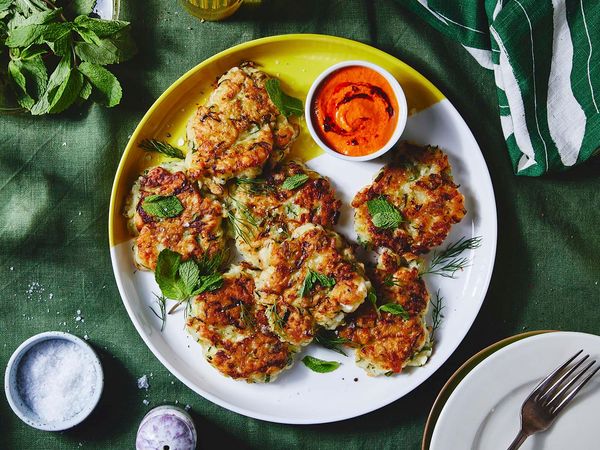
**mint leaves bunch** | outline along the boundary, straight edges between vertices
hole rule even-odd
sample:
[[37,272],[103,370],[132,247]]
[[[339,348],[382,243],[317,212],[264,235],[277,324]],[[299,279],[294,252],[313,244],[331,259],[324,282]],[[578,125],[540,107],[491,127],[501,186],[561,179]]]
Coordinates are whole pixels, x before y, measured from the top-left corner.
[[80,104],[89,99],[109,107],[117,105],[121,101],[122,89],[118,79],[104,66],[119,63],[131,58],[137,50],[131,38],[129,21],[105,20],[89,17],[97,0],[0,0],[0,61],[3,66],[0,71],[6,70],[18,104],[34,115],[62,112],[74,104]]

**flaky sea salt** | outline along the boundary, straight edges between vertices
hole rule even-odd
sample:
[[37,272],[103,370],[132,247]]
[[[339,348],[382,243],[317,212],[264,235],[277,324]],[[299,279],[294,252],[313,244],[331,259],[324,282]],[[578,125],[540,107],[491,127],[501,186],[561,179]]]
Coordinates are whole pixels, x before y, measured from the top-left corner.
[[149,386],[148,378],[147,375],[144,374],[142,377],[138,378],[137,383],[138,389],[143,389],[148,390]]
[[43,421],[48,423],[65,421],[81,412],[90,402],[95,390],[97,374],[91,360],[81,347],[72,342],[61,339],[51,339],[40,343],[31,348],[24,356],[19,365],[17,372],[17,389],[25,405]]

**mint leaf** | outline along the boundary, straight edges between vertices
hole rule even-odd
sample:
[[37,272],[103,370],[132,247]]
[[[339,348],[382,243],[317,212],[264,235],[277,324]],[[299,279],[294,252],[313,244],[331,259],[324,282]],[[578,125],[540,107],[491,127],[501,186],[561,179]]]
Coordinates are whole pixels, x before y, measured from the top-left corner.
[[293,190],[303,185],[309,178],[309,176],[305,174],[297,174],[290,176],[282,183],[281,188],[284,190]]
[[35,101],[27,92],[27,82],[25,77],[21,69],[22,65],[21,61],[16,61],[10,60],[8,66],[8,72],[12,80],[15,87],[15,91],[17,100],[20,105],[25,108],[30,109],[34,105]]
[[321,274],[317,272],[313,272],[315,277],[316,281],[324,287],[327,288],[332,288],[336,283],[334,278],[326,275]]
[[326,275],[321,274],[312,270],[309,270],[304,280],[299,292],[299,297],[304,297],[310,293],[314,287],[317,282],[326,288],[332,288],[335,284],[335,279]]
[[65,6],[65,11],[70,17],[74,17],[82,15],[86,16],[92,13],[94,8],[96,4],[96,0],[70,0]]
[[88,43],[97,45],[101,45],[102,43],[98,35],[92,31],[77,25],[73,28],[83,40]]
[[320,373],[326,373],[334,371],[340,367],[341,363],[336,361],[327,361],[323,360],[307,355],[301,360],[305,366],[315,372]]
[[86,79],[85,79],[81,90],[79,94],[79,97],[84,101],[88,99],[92,92],[92,84]]
[[397,228],[403,220],[402,216],[398,210],[387,200],[383,197],[379,197],[374,199],[367,201],[367,207],[370,214],[373,225],[379,228],[386,229]]
[[52,102],[58,89],[69,77],[71,69],[71,61],[69,57],[63,57],[51,75],[49,79],[44,93],[31,109],[31,114],[35,115],[48,113]]
[[301,116],[303,113],[303,105],[301,100],[290,96],[284,93],[281,89],[280,80],[273,78],[269,78],[265,84],[265,88],[271,100],[280,112],[287,117],[294,115]]
[[407,320],[410,318],[409,314],[400,304],[392,303],[389,303],[382,305],[377,309],[380,311],[386,312],[394,315],[398,315],[402,317],[403,319]]
[[321,329],[315,334],[314,342],[324,347],[346,356],[346,354],[340,346],[345,344],[350,343],[350,340],[336,335],[335,331],[331,330]]
[[108,107],[112,107],[116,105],[120,102],[122,95],[122,89],[120,84],[116,77],[111,72],[99,65],[88,62],[82,62],[79,66],[79,70],[90,82],[94,89],[94,98],[100,103]]
[[107,20],[92,18],[85,15],[81,15],[74,20],[75,24],[94,33],[101,38],[111,36],[129,27],[130,23],[125,21],[113,20]]
[[192,294],[199,280],[200,272],[196,263],[192,260],[188,260],[180,265],[178,271],[188,296]]
[[23,60],[11,60],[8,65],[8,72],[14,84],[17,100],[23,108],[30,109],[38,99],[42,96],[47,84],[48,77],[44,63],[39,55],[35,55]]
[[177,197],[173,195],[169,196],[154,195],[150,195],[143,200],[142,209],[147,213],[152,216],[160,218],[171,218],[180,215],[184,208],[183,206]]
[[12,0],[0,0],[0,12],[2,12],[8,10],[12,5]]
[[70,71],[66,80],[59,86],[50,102],[48,112],[53,113],[59,113],[65,110],[75,102],[79,96],[83,83],[83,76],[77,69],[73,68]]
[[4,43],[7,47],[11,48],[22,47],[26,47],[34,43],[39,39],[43,32],[44,27],[36,25],[31,25],[27,26],[19,27],[8,31],[8,35]]
[[177,279],[178,270],[181,264],[181,255],[168,249],[163,249],[158,257],[155,273],[155,279],[162,292],[167,297],[176,300],[181,300],[186,298],[185,291],[185,287],[181,279]]
[[193,293],[193,295],[198,295],[203,293],[207,291],[212,291],[218,289],[222,286],[223,282],[223,278],[221,274],[217,273],[201,276],[199,279],[198,287]]
[[126,60],[130,58],[136,53],[137,49],[126,30],[113,34],[110,38],[101,38],[99,44],[95,44],[86,42],[77,42],[74,47],[76,55],[83,61],[87,61],[102,65],[106,65],[118,63]]
[[53,24],[46,25],[39,39],[45,42],[55,55],[60,56],[70,56],[72,41],[72,27],[70,23],[51,23]]

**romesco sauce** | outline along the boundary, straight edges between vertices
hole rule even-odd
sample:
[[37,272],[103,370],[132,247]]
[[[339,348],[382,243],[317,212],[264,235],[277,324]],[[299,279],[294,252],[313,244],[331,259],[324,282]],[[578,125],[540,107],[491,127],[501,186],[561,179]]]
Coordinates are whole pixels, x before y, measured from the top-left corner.
[[388,81],[380,74],[374,70],[363,66],[349,66],[336,71],[323,80],[317,91],[311,108],[316,130],[323,142],[332,149],[342,154],[350,156],[361,156],[373,153],[384,147],[394,133],[398,120],[398,103],[394,92]]

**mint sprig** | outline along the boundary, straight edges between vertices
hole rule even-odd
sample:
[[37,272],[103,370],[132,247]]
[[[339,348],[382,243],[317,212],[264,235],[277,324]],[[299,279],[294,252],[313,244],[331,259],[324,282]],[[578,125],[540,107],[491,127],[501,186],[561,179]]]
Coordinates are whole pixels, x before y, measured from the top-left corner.
[[282,91],[280,80],[273,78],[269,78],[265,84],[265,88],[271,100],[280,112],[287,117],[294,115],[299,116],[303,115],[303,104],[301,100],[288,95]]
[[[223,277],[218,271],[219,267],[207,262],[211,258],[204,258],[197,262],[191,259],[183,262],[180,254],[169,249],[163,249],[159,255],[155,272],[155,279],[162,292],[163,295],[173,300],[177,300],[180,302],[174,307],[177,307],[181,302],[186,301],[192,296],[215,290],[221,287],[223,282]],[[220,256],[215,256],[215,260],[221,261]],[[206,272],[207,267],[212,272]],[[173,308],[168,312],[170,313],[175,309]]]
[[160,218],[171,218],[179,216],[183,212],[184,208],[179,199],[173,195],[168,196],[154,195],[150,195],[145,198],[142,203],[142,209],[149,215]]
[[336,361],[327,361],[307,355],[302,359],[303,364],[310,369],[315,372],[320,373],[326,373],[331,372],[335,370],[340,367],[341,363]]
[[317,283],[326,288],[332,288],[336,283],[334,278],[317,272],[312,270],[309,270],[304,280],[299,292],[299,297],[305,297],[310,293]]
[[113,107],[121,101],[122,89],[116,77],[103,66],[119,63],[131,58],[137,50],[130,36],[130,24],[124,21],[90,18],[96,0],[72,0],[68,1],[46,0],[0,0],[0,63],[6,70],[17,103],[34,115],[62,112],[72,106],[90,99],[107,107]]
[[373,225],[378,228],[385,229],[391,229],[398,228],[399,224],[404,220],[398,209],[382,196],[371,200],[367,201],[367,206]]
[[282,184],[280,189],[287,190],[293,190],[301,186],[307,182],[309,178],[309,176],[305,174],[296,174],[288,177],[285,180]]
[[404,320],[408,320],[410,317],[409,313],[399,304],[393,303],[388,303],[383,305],[379,306],[378,310],[380,311],[389,313],[395,315],[401,316]]

